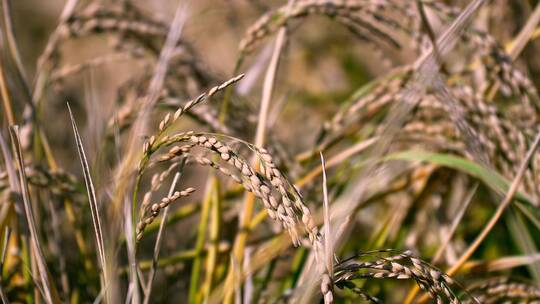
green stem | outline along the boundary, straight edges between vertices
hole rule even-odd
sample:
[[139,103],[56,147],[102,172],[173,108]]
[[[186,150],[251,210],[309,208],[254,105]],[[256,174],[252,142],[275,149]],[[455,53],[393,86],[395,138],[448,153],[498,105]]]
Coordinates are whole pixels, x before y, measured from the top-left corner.
[[197,303],[196,295],[197,295],[201,269],[202,263],[202,259],[201,255],[203,250],[206,237],[206,233],[208,226],[209,211],[212,201],[212,192],[215,187],[214,183],[217,181],[214,179],[209,179],[207,185],[207,189],[203,203],[202,210],[197,233],[197,237],[195,246],[195,250],[196,256],[194,260],[191,274],[189,294],[188,299],[188,303]]
[[222,218],[222,206],[221,206],[219,181],[215,176],[211,178],[216,180],[214,188],[212,192],[212,208],[211,212],[212,214],[210,232],[210,245],[208,252],[206,263],[206,275],[204,284],[202,290],[204,294],[204,302],[208,301],[213,282],[215,276],[214,272],[215,272],[219,247],[219,242],[221,230]]

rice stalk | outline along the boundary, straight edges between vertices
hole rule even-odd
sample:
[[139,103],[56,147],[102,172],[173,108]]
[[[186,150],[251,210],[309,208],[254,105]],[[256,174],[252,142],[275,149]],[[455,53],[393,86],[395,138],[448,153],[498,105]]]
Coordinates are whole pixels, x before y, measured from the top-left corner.
[[221,229],[222,221],[222,208],[219,193],[220,187],[218,185],[214,187],[212,194],[212,200],[209,238],[210,243],[206,263],[206,273],[202,289],[203,295],[203,303],[209,300],[211,290],[213,289],[214,280],[216,275],[215,273],[217,268],[219,248],[219,241],[222,228]]
[[199,297],[200,272],[203,265],[203,261],[201,256],[201,252],[206,241],[208,228],[209,224],[210,212],[212,201],[213,192],[215,191],[217,181],[214,177],[207,180],[206,191],[202,204],[202,208],[197,229],[197,236],[195,242],[195,248],[196,256],[193,262],[193,266],[191,271],[190,288],[188,295],[188,303],[195,303],[200,302]]
[[[154,254],[152,260],[152,264],[148,278],[147,284],[145,288],[145,296],[143,302],[145,304],[149,303],[151,296],[152,289],[153,283],[155,277],[156,269],[159,257],[159,254],[161,246],[164,233],[165,224],[168,216],[169,210],[169,206],[166,206],[164,212],[159,228],[158,235],[155,243],[154,250]],[[169,190],[168,197],[171,197],[178,181],[181,175],[181,167],[180,171],[175,174]]]
[[[264,144],[266,140],[266,134],[268,114],[278,68],[282,50],[286,40],[287,28],[281,27],[277,36],[270,61],[265,75],[259,113],[258,121],[255,138],[255,146],[261,148]],[[243,259],[247,234],[245,228],[249,226],[253,212],[255,195],[250,194],[246,194],[242,211],[240,215],[241,220],[240,225],[240,232],[236,238],[234,244],[234,249],[235,257],[240,265],[243,263]],[[232,299],[232,295],[228,290],[224,300],[225,303],[231,303]],[[294,0],[288,0],[288,8],[294,3]],[[234,278],[232,271],[228,277]],[[233,279],[232,283],[235,284]],[[254,160],[252,164],[256,161]]]

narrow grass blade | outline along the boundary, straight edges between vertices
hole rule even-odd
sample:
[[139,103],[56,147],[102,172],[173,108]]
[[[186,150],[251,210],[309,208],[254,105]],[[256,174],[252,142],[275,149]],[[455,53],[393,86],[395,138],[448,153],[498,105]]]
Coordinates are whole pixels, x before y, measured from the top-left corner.
[[14,68],[17,72],[13,73],[22,88],[21,92],[25,98],[25,102],[33,108],[33,104],[31,101],[31,93],[23,63],[22,62],[13,27],[11,0],[1,0],[0,4],[2,7],[2,33],[3,39],[7,46],[9,52],[10,58],[13,62]]
[[508,256],[488,261],[472,261],[466,264],[463,268],[465,269],[469,269],[473,272],[492,272],[506,270],[527,265],[534,263],[540,262],[540,254],[536,253],[537,254],[526,255],[512,256]]
[[[328,196],[327,181],[325,161],[323,154],[320,152],[323,182],[323,205],[324,227],[324,262],[327,273],[323,274],[323,278],[321,282],[321,290],[326,292],[323,296],[325,304],[333,303],[333,284],[334,264],[333,260],[334,252],[334,242],[331,228],[332,222],[331,224],[329,201]],[[324,278],[330,279],[327,282]]]
[[[92,219],[99,261],[103,277],[103,284],[102,288],[107,288],[107,284],[109,280],[105,251],[102,225],[94,186],[90,172],[90,170],[78,129],[72,112],[69,104],[67,104],[74,134],[78,153],[83,171],[84,178],[88,196]],[[109,294],[106,290],[105,294]]]
[[323,181],[323,199],[324,221],[324,239],[325,253],[324,251],[326,265],[325,265],[328,272],[331,276],[334,273],[333,268],[333,262],[334,250],[331,229],[330,209],[329,204],[327,184],[326,168],[324,156],[320,152]]
[[[400,160],[419,161],[426,162],[448,167],[468,174],[477,178],[494,190],[496,192],[501,193],[505,193],[508,189],[510,183],[501,175],[491,169],[486,168],[476,163],[464,158],[455,155],[440,153],[429,152],[418,150],[410,150],[408,151],[397,152],[383,157],[387,160]],[[517,199],[535,206],[537,205],[533,198],[526,194],[519,191],[516,197]]]
[[10,126],[10,133],[14,150],[18,165],[19,179],[25,215],[29,230],[31,243],[38,268],[45,300],[48,303],[59,303],[58,295],[54,286],[49,278],[49,274],[41,245],[39,240],[29,192],[22,150],[20,143],[18,131],[18,126]]
[[6,226],[2,245],[0,260],[0,298],[4,304],[9,304],[9,301],[6,294],[5,294],[3,278],[3,272],[5,260],[9,243],[10,235],[11,235],[11,231],[8,226],[7,228]]
[[2,156],[3,156],[9,183],[10,187],[12,191],[16,192],[20,191],[17,183],[17,174],[14,166],[13,165],[13,159],[9,150],[8,146],[1,133],[0,131],[0,148],[2,151]]

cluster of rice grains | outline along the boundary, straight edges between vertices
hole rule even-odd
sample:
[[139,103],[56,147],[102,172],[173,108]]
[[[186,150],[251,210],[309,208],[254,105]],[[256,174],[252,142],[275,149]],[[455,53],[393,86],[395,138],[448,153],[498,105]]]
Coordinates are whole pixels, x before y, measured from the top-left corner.
[[[350,182],[363,169],[365,159],[383,159],[386,155],[371,155],[376,150],[393,155],[419,148],[434,155],[450,155],[470,164],[471,161],[512,181],[538,129],[540,100],[534,83],[522,65],[513,65],[521,49],[501,46],[500,36],[511,38],[518,27],[495,36],[472,22],[459,34],[456,51],[442,60],[436,75],[441,81],[420,90],[417,103],[387,148],[367,150],[384,136],[393,107],[403,101],[408,87],[415,83],[420,69],[409,58],[422,58],[422,54],[438,54],[428,30],[435,30],[438,37],[464,10],[441,0],[289,0],[287,5],[264,11],[240,39],[234,77],[227,79],[206,64],[187,34],[175,44],[149,121],[150,134],[135,134],[143,137],[141,153],[136,157],[124,237],[106,243],[126,245],[130,265],[117,270],[123,280],[127,268],[131,275],[125,302],[149,302],[155,273],[160,267],[185,263],[164,274],[168,280],[188,290],[191,303],[221,302],[229,291],[237,300],[271,302],[301,298],[306,276],[316,277],[319,291],[310,298],[321,297],[326,304],[343,300],[346,303],[362,300],[375,303],[405,297],[408,288],[385,283],[398,280],[411,280],[437,303],[540,303],[538,286],[509,278],[488,278],[486,281],[466,276],[463,279],[475,283],[466,289],[433,265],[452,266],[478,226],[464,236],[449,228],[455,217],[463,216],[466,187],[473,185],[473,179],[458,170],[441,169],[436,163],[408,163],[370,194],[348,218],[332,218],[340,229],[350,221],[363,233],[335,251],[327,213],[323,222],[320,184],[315,181],[324,171],[315,157],[321,150],[327,158],[331,200],[346,200],[347,188],[362,187]],[[281,124],[268,131],[265,149],[252,143],[258,104],[251,103],[252,96],[241,94],[234,89],[244,78],[258,79],[240,72],[254,70],[245,65],[286,26],[288,39],[296,39],[295,30],[312,16],[323,16],[346,28],[381,61],[382,76],[362,86],[319,124],[315,141],[307,146],[280,139]],[[44,121],[37,110],[47,102],[49,88],[60,89],[73,75],[128,59],[143,62],[147,66],[116,88],[115,113],[107,117],[103,151],[115,151],[121,156],[130,130],[133,130],[171,30],[168,24],[135,1],[69,1],[37,64],[26,129]],[[36,129],[24,171],[32,196],[63,200],[70,224],[74,226],[77,251],[84,256],[86,270],[93,268],[84,226],[77,222],[73,209],[85,216],[89,213],[77,204],[85,200],[84,182],[58,166],[43,130]],[[178,252],[174,257],[159,257],[162,229],[170,223],[163,219],[187,199],[197,206],[190,214],[199,214],[195,249]],[[45,229],[54,230],[54,257],[63,265],[52,269],[62,274],[60,298],[66,301],[99,294],[99,275],[83,279],[97,286],[82,288],[71,280],[80,276],[67,270],[58,248],[63,236],[57,218],[63,215],[54,207],[36,215],[54,217],[53,227],[44,224]],[[230,224],[246,215],[239,213],[238,193],[250,193],[262,204],[257,219],[267,215],[289,234],[295,249],[288,242],[284,249],[278,235],[280,228],[255,230],[260,221],[245,229]],[[63,43],[103,34],[113,41],[108,54],[82,62],[65,64]],[[15,301],[39,298],[40,280],[17,275],[15,268],[27,262],[9,257],[10,277],[0,278],[0,297],[14,296]],[[527,214],[539,226],[536,212],[529,210],[540,205],[540,157],[533,157],[519,188],[521,200],[531,205]],[[10,166],[1,167],[11,159],[2,139],[3,162],[0,163],[0,199],[7,202],[20,202],[20,188]],[[218,174],[216,187],[209,190],[201,204],[197,200],[199,186],[183,176],[176,180],[188,165],[200,166]],[[141,261],[149,252],[151,227],[161,224],[151,261]],[[229,250],[236,247],[241,233],[249,234],[246,247],[238,260]],[[507,22],[503,9],[492,6],[483,18]],[[415,257],[431,254],[436,245],[443,253],[431,262]],[[182,131],[188,116],[201,126],[200,130]],[[418,5],[427,11],[433,29],[425,28]],[[10,231],[7,229],[0,266],[4,267]],[[246,4],[249,12],[267,6],[254,0]],[[113,189],[98,189],[97,199],[108,198]],[[0,229],[11,211],[0,207]],[[491,1],[512,11],[512,1]],[[151,265],[146,287],[142,264]],[[411,248],[413,251],[373,250],[373,248]],[[188,232],[178,237],[186,244],[193,240]],[[110,301],[102,276],[100,293]],[[24,298],[19,290],[34,290],[36,295]],[[440,240],[450,230],[456,239]],[[241,272],[232,281],[226,273]],[[86,186],[93,185],[91,178],[85,173]],[[174,176],[170,192],[163,194]],[[47,166],[39,161],[44,152]],[[185,290],[173,296],[188,296]],[[102,213],[104,223],[109,215]]]
[[[212,167],[231,179],[261,199],[270,217],[280,222],[284,228],[289,232],[295,245],[300,245],[300,238],[297,231],[299,220],[303,223],[311,241],[315,242],[320,238],[317,227],[314,223],[309,209],[305,205],[300,194],[277,167],[272,157],[266,149],[256,147],[240,139],[229,136],[207,133],[196,133],[192,131],[160,136],[165,129],[180,117],[183,113],[203,100],[206,96],[211,97],[216,92],[241,79],[243,75],[240,75],[212,89],[207,93],[179,108],[173,115],[167,114],[159,125],[159,134],[150,137],[144,146],[145,156],[139,170],[141,174],[152,154],[156,153],[158,148],[169,147],[167,151],[156,156],[158,162],[172,162],[172,168],[180,158],[186,158],[204,166]],[[257,155],[260,164],[258,172],[228,144],[219,138],[227,139],[233,142],[245,145]],[[217,161],[212,160],[203,153],[199,153],[195,150],[196,146],[219,157]],[[171,170],[167,170],[159,175],[154,175],[152,185],[158,185],[163,179],[162,175]],[[150,208],[154,214],[154,209],[159,210],[156,204],[150,206],[143,202],[143,207]],[[142,221],[138,233],[142,233],[146,221]],[[149,191],[145,196],[144,202],[148,201]],[[165,197],[163,201],[170,202]],[[157,188],[153,186],[153,191]]]
[[475,296],[479,303],[538,303],[540,300],[540,289],[536,284],[529,282],[525,282],[517,280],[513,280],[506,277],[502,277],[498,278],[491,278],[473,285],[470,289],[470,293]]
[[[394,250],[380,250],[372,252],[366,252],[360,255],[341,261],[335,268],[335,284],[341,288],[347,288],[357,293],[367,300],[374,303],[382,303],[376,298],[371,296],[354,284],[352,280],[359,279],[366,279],[370,278],[383,279],[414,280],[422,290],[426,290],[439,303],[460,303],[458,295],[449,287],[456,284],[453,280],[442,272],[431,265],[419,259],[414,257],[410,251],[399,253]],[[372,258],[372,261],[361,261],[367,258]]]

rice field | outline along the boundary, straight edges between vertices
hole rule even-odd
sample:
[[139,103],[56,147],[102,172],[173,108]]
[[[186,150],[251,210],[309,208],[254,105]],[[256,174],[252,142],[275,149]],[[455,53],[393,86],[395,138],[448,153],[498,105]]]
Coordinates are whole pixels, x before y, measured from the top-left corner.
[[539,74],[540,1],[532,0],[230,0],[226,1],[154,0],[0,0],[0,297],[3,303],[422,303],[540,303],[540,119]]

